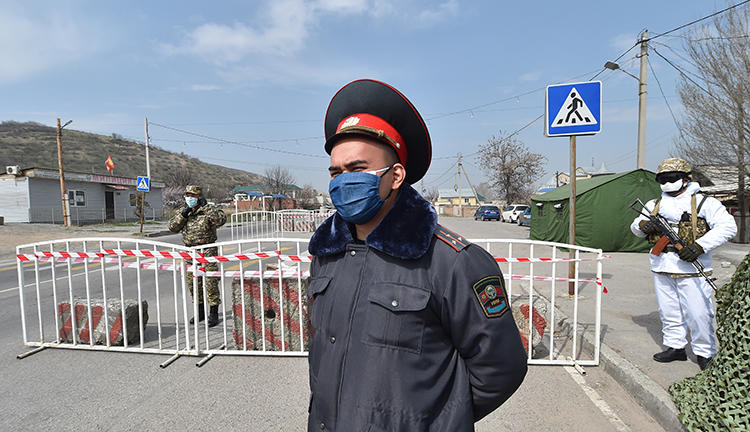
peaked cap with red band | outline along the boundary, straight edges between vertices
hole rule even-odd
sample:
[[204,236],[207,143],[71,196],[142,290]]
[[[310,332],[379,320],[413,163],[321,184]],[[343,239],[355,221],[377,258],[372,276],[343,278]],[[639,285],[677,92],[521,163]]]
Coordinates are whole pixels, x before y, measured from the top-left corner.
[[371,137],[393,148],[399,160],[406,168],[406,183],[414,184],[424,176],[431,162],[431,140],[425,123],[416,109],[406,97],[397,90],[387,84],[369,79],[360,79],[347,84],[336,93],[329,104],[324,124],[326,141],[325,150],[329,155],[335,143],[347,136],[354,134]]

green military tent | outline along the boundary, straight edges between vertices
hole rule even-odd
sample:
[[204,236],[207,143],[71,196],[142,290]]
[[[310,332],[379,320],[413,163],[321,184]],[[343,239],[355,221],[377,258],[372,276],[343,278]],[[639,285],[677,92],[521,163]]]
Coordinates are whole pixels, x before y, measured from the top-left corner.
[[[655,173],[641,169],[624,173],[598,176],[587,179],[577,180],[576,185],[576,244],[606,251],[644,252],[649,249],[648,243],[632,234],[629,227],[637,214],[627,207],[638,197],[644,203],[661,195],[660,186],[655,181]],[[530,232],[530,239],[565,243],[569,243],[569,207],[570,185],[566,185],[532,198],[532,220]]]

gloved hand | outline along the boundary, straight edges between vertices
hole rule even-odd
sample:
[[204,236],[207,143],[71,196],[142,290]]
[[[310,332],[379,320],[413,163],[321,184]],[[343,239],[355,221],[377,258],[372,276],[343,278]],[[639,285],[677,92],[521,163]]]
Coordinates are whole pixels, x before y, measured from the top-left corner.
[[207,200],[203,197],[201,196],[198,201],[198,203],[196,207],[197,208],[207,205]]
[[655,223],[650,220],[644,220],[639,223],[639,228],[643,233],[648,235],[652,234],[656,234],[660,233],[660,231],[656,223]]
[[184,218],[188,218],[188,217],[192,210],[192,208],[188,207],[186,207],[186,208],[182,210],[181,214]]
[[705,252],[703,248],[699,244],[695,243],[696,244],[686,246],[682,248],[677,252],[679,257],[683,260],[690,262],[697,260],[697,258]]

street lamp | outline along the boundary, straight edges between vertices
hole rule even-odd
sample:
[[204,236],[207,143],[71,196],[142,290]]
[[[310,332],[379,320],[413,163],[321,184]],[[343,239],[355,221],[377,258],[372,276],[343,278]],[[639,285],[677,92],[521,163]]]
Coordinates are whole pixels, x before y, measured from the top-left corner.
[[621,68],[619,64],[614,62],[608,61],[603,65],[606,69],[615,70],[619,70],[631,77],[635,79],[640,81],[638,77]]

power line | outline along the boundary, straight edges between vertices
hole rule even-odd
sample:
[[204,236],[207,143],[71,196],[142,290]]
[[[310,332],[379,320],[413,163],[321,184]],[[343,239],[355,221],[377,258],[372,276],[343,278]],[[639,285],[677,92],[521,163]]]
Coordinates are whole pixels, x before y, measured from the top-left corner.
[[[500,103],[505,102],[538,92],[546,89],[546,86],[544,86],[515,95],[501,99],[452,112],[437,114],[425,119],[428,121],[456,115],[469,113],[470,114],[477,112],[484,112],[479,109]],[[568,81],[576,79],[587,75],[592,72],[586,72],[586,73],[575,76],[565,81]]]
[[671,107],[668,101],[658,78],[652,64],[647,58],[647,62],[655,79],[673,120],[675,125],[677,128],[681,138],[682,138],[683,142],[686,142],[681,128]]
[[[637,42],[617,57],[613,62],[615,63],[618,61],[628,53],[634,48],[640,44],[640,41],[637,41]],[[589,82],[593,80],[608,68],[602,67],[602,69],[589,79]]]
[[666,62],[680,73],[682,77],[688,80],[696,86],[705,92],[706,94],[720,102],[723,102],[715,96],[685,73],[682,69],[677,66],[665,57],[654,48],[652,46],[652,50],[660,57],[666,61]]
[[649,38],[647,41],[655,39],[666,35],[681,29],[692,25],[707,19],[718,15],[730,10],[748,3],[750,3],[750,0],[746,0],[741,2],[709,15],[703,17],[659,34],[657,34]]
[[154,122],[150,122],[149,124],[155,126],[174,131],[210,140],[217,142],[236,145],[244,147],[253,148],[260,150],[280,153],[294,155],[319,158],[327,158],[324,156],[313,154],[276,149],[265,147],[254,144],[246,144],[241,142],[223,139],[214,137],[169,126]]
[[684,39],[689,42],[698,42],[714,40],[730,40],[750,38],[750,35],[725,36],[707,37],[692,39],[688,37],[680,35],[673,35],[669,37]]
[[450,172],[451,172],[458,162],[456,161],[445,171],[441,174],[435,179],[427,183],[429,187],[429,185],[433,185],[440,181],[442,177],[443,177]]

